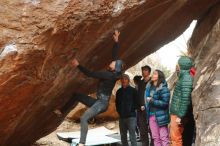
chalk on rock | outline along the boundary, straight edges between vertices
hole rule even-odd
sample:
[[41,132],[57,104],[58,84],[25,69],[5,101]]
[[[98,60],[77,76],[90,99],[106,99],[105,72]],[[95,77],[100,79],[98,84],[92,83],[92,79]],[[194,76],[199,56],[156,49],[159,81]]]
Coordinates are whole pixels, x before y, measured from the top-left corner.
[[12,54],[17,52],[18,51],[16,45],[14,44],[10,44],[6,46],[5,47],[1,53],[0,51],[0,58],[2,58],[9,54]]

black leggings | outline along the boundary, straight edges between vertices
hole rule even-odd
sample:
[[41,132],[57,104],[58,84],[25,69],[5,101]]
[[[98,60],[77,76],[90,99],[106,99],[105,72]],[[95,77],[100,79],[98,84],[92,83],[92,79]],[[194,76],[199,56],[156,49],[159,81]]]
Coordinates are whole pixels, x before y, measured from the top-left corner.
[[[140,139],[141,137],[142,146],[153,146],[154,144],[153,145],[153,140],[151,134],[151,133],[147,119],[147,114],[145,110],[144,111],[138,110],[137,112],[138,120],[138,124],[139,128],[138,126],[140,133]],[[150,133],[150,139],[149,137],[148,133],[149,135]]]
[[[73,106],[75,102],[78,101],[89,107],[90,107],[82,116],[80,120],[81,130],[80,129],[81,133],[80,138],[80,143],[85,144],[88,130],[88,120],[103,112],[105,112],[107,109],[109,104],[108,100],[96,99],[93,98],[89,96],[82,94],[75,94],[74,97],[72,97],[68,103],[62,107],[61,112],[65,112],[66,111]],[[108,99],[110,97],[104,97],[104,99]],[[101,95],[104,96],[106,95]]]

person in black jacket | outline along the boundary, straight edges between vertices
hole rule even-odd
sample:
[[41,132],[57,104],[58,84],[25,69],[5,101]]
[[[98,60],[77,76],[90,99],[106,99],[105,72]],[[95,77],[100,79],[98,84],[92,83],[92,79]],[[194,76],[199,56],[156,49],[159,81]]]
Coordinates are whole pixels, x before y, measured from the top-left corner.
[[[134,75],[133,81],[135,85],[135,88],[138,92],[138,84],[140,83],[142,76],[136,75],[135,77]],[[137,137],[137,141],[140,141],[140,137],[139,126],[140,128],[139,122],[140,124],[139,119],[139,115],[138,117],[139,114],[136,115],[137,120],[136,133]],[[137,114],[137,109],[136,112]]]
[[90,107],[82,116],[80,120],[81,130],[81,132],[79,146],[83,146],[85,145],[88,129],[88,120],[96,116],[97,115],[106,111],[108,107],[113,88],[114,88],[116,81],[120,79],[122,74],[122,66],[123,68],[122,62],[118,57],[119,44],[118,41],[120,33],[120,32],[116,30],[113,36],[113,38],[115,42],[112,53],[113,60],[109,66],[108,70],[104,71],[97,71],[99,72],[91,71],[89,70],[79,64],[78,60],[74,59],[72,62],[73,67],[77,67],[80,71],[86,75],[86,76],[95,78],[99,80],[99,83],[97,91],[97,98],[95,99],[85,94],[77,93],[75,93],[69,102],[65,105],[58,111],[55,111],[56,114],[60,114],[64,113],[69,110],[68,109],[72,107],[76,101],[78,101],[84,104],[89,107]]
[[150,142],[150,146],[153,146],[153,140],[151,136],[151,140],[149,140],[148,133],[151,135],[148,122],[147,119],[147,115],[145,107],[145,96],[146,86],[151,79],[150,77],[151,71],[151,67],[148,66],[148,65],[141,67],[142,71],[142,74],[143,78],[138,84],[138,96],[137,100],[138,106],[137,112],[138,116],[138,124],[140,133],[141,143],[142,141],[142,146],[149,146],[149,142]]
[[129,136],[131,143],[132,146],[137,146],[135,131],[136,125],[136,107],[137,107],[136,103],[137,93],[136,89],[132,87],[129,85],[130,79],[128,75],[124,74],[123,75],[121,80],[122,86],[116,93],[116,109],[119,115],[119,125],[121,138],[122,144],[124,146],[130,146],[128,145],[127,136],[127,131],[129,131]]

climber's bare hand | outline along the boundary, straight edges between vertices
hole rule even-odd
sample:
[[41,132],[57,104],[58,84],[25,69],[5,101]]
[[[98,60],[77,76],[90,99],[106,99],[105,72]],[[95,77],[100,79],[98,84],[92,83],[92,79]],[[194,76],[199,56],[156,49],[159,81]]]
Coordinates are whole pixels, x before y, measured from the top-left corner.
[[144,111],[145,110],[145,106],[141,106],[141,111]]
[[73,67],[77,67],[79,64],[78,60],[77,59],[73,59],[72,61],[72,65]]
[[181,118],[177,117],[176,119],[176,123],[180,125],[181,123]]
[[117,30],[116,29],[113,35],[113,38],[115,42],[118,42],[120,34],[121,33]]

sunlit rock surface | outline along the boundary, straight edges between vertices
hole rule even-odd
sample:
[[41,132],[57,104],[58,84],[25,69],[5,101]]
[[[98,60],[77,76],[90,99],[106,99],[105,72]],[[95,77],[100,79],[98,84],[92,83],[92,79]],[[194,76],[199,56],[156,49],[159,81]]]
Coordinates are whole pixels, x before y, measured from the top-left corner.
[[120,55],[126,63],[128,67],[135,64],[146,56],[153,52],[179,35],[188,27],[192,20],[201,18],[218,0],[168,0],[164,1],[158,0],[132,0],[128,1],[124,0],[98,0],[94,1],[82,0],[58,0],[54,1],[50,0],[1,0],[0,3],[0,107],[0,146],[28,146],[40,138],[51,132],[62,122],[64,117],[59,119],[52,111],[63,106],[69,99],[74,92],[94,93],[95,85],[95,80],[86,78],[77,69],[73,69],[70,64],[70,60],[75,57],[79,59],[82,64],[93,70],[99,70],[104,69],[111,60],[112,32],[115,28],[119,28],[121,32],[121,48]]

